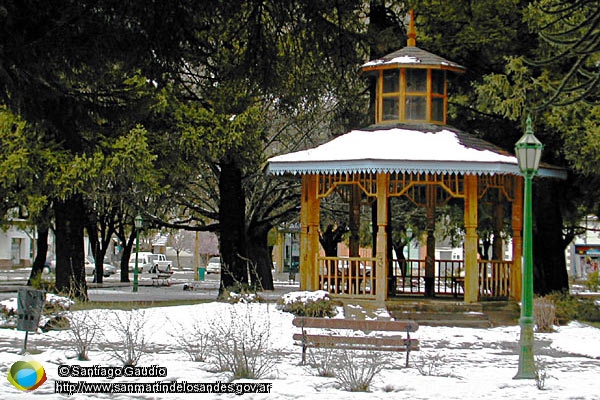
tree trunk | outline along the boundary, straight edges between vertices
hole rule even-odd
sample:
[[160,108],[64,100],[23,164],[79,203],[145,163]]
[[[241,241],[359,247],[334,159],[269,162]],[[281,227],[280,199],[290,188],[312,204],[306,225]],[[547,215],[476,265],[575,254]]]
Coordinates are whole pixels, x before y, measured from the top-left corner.
[[83,201],[81,195],[74,195],[65,200],[55,200],[54,203],[56,251],[56,288],[58,292],[82,300],[88,300],[84,264],[84,244],[83,237],[84,229],[85,211]]
[[533,226],[534,278],[534,292],[539,295],[544,295],[556,291],[568,291],[569,287],[565,256],[565,250],[568,243],[563,236],[563,223],[559,199],[557,194],[565,192],[564,181],[542,179],[534,181],[533,202],[533,212],[534,222]]
[[37,276],[42,274],[45,266],[46,259],[48,248],[48,239],[49,231],[48,227],[39,227],[38,225],[37,232],[36,245],[37,251],[27,284],[29,286],[31,286],[31,281],[35,279]]
[[103,260],[104,254],[99,254],[100,252],[99,240],[97,226],[97,222],[95,216],[92,214],[88,214],[86,221],[86,229],[92,253],[93,258],[95,263],[94,276],[93,282],[99,283],[103,283],[103,263],[98,261],[99,257],[101,262]]
[[129,232],[129,236],[126,240],[125,233],[121,228],[117,233],[117,237],[121,240],[122,246],[121,258],[120,265],[120,282],[125,283],[129,283],[129,269],[128,265],[136,238],[136,233],[134,228]]
[[263,290],[274,290],[272,271],[272,258],[268,243],[268,236],[271,226],[267,225],[262,225],[249,228],[247,233],[248,243],[248,256],[251,261],[251,269],[250,273],[252,285]]
[[219,210],[220,238],[220,249],[222,260],[221,284],[219,294],[225,289],[237,285],[243,285],[248,284],[248,273],[245,228],[245,199],[242,186],[242,172],[236,162],[232,159],[224,159],[220,164],[219,189],[220,193]]
[[339,223],[334,229],[334,225],[329,225],[323,233],[319,237],[319,241],[324,250],[326,257],[337,257],[338,253],[338,244],[342,241],[344,236],[348,230],[347,226],[343,223]]

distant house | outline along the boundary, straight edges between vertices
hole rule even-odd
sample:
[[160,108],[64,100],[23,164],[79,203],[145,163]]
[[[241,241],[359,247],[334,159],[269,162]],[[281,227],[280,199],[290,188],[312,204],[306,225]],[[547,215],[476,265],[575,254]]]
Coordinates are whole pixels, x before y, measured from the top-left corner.
[[570,276],[574,279],[585,279],[589,273],[598,270],[600,259],[600,223],[596,216],[587,216],[580,224],[586,228],[585,233],[576,237],[566,250],[567,256],[567,269]]
[[20,266],[27,266],[32,264],[34,255],[34,248],[35,228],[30,228],[20,227],[16,220],[15,223],[5,230],[0,230],[0,268],[8,268]]

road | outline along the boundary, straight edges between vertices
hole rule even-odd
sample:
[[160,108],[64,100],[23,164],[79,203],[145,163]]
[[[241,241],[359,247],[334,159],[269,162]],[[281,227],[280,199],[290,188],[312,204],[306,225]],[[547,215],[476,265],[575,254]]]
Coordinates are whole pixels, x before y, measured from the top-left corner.
[[[132,289],[133,273],[130,273],[130,283],[120,283],[119,274],[114,274],[109,277],[105,277],[102,284],[92,283],[93,276],[87,276],[88,290],[88,295],[91,301],[145,301],[192,300],[213,300],[217,298],[220,279],[220,274],[207,274],[204,281],[194,281],[194,271],[190,269],[176,270],[170,280],[170,285],[152,286],[152,274],[142,272],[138,277],[138,292],[134,293]],[[11,270],[0,270],[0,300],[15,297],[19,288],[24,287],[29,276],[30,271],[29,267]],[[283,274],[274,274],[275,290],[262,292],[261,296],[268,300],[277,300],[282,294],[300,289],[298,282],[288,282],[288,273]],[[185,286],[193,286],[195,290],[184,290]]]

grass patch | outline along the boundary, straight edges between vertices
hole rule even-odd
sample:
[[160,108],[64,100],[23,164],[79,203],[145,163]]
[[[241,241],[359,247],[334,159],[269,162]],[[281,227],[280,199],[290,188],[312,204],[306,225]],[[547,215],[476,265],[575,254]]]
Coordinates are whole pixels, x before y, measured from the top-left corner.
[[583,322],[586,324],[600,329],[600,322],[588,321]]
[[109,309],[129,311],[133,309],[137,309],[159,307],[166,307],[175,306],[190,305],[214,302],[212,299],[182,299],[180,300],[171,300],[149,301],[121,301],[117,302],[101,301],[78,302],[70,307],[72,311],[99,309]]

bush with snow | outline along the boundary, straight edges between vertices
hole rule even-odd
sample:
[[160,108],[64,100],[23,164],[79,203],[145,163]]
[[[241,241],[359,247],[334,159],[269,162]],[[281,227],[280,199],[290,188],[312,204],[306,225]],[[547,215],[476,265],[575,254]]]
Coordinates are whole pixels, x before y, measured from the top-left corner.
[[332,317],[336,315],[336,309],[329,296],[329,293],[325,291],[320,290],[315,292],[307,291],[290,292],[284,295],[278,302],[278,306],[282,311],[289,312],[297,316],[318,317]]
[[[44,308],[40,319],[39,324],[43,331],[60,327],[60,328],[68,326],[68,322],[64,317],[65,312],[69,310],[74,303],[74,301],[66,297],[60,296],[50,293],[46,293],[45,298]],[[17,297],[13,297],[0,302],[0,325],[11,326],[16,326],[16,317],[18,309],[18,304]]]

